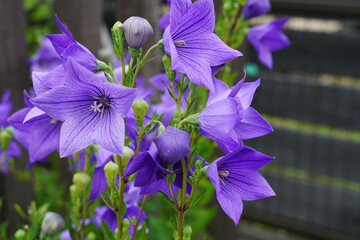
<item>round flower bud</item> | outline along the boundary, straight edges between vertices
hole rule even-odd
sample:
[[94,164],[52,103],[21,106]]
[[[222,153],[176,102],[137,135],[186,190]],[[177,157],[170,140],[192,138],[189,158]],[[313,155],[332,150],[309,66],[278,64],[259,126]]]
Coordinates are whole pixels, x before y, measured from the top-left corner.
[[96,234],[93,232],[91,232],[87,235],[88,239],[89,240],[96,240],[97,238]]
[[72,198],[75,198],[78,194],[78,192],[76,187],[73,183],[69,188],[69,191]]
[[162,134],[165,130],[165,126],[164,125],[160,125],[158,129],[158,135]]
[[169,126],[162,134],[158,136],[153,140],[158,150],[159,155],[162,161],[170,164],[174,164],[180,160],[186,154],[190,152],[189,143],[189,139],[190,135],[188,132],[180,130],[180,129]]
[[126,146],[123,148],[123,152],[124,156],[122,157],[121,158],[123,166],[127,166],[127,165],[129,161],[134,155],[134,151],[130,148]]
[[84,191],[88,185],[91,181],[91,177],[85,173],[83,172],[77,172],[79,173],[75,173],[73,177],[73,182],[75,185],[77,190],[80,192]]
[[65,226],[65,224],[63,218],[58,214],[54,212],[48,212],[46,213],[41,225],[41,230],[44,234],[48,235],[52,235],[63,229]]
[[134,16],[129,18],[124,22],[122,27],[124,31],[126,41],[131,48],[137,49],[141,48],[147,39],[153,32],[153,30],[150,24],[146,19],[139,17]]
[[104,170],[105,174],[108,185],[111,188],[113,188],[115,184],[117,175],[118,173],[118,165],[111,161],[110,161],[105,165]]
[[148,109],[148,105],[144,100],[140,98],[141,99],[139,99],[133,103],[132,108],[134,112],[135,116],[135,119],[136,123],[139,127],[143,125],[144,120],[146,113]]
[[22,229],[20,229],[16,231],[14,237],[15,235],[15,239],[18,240],[24,240],[26,236],[26,232]]

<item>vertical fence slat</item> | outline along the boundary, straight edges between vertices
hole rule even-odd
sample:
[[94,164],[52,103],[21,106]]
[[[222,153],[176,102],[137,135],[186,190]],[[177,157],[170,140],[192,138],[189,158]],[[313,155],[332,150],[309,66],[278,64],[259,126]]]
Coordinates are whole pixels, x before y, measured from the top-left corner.
[[[28,65],[27,64],[27,51],[25,36],[25,17],[23,7],[23,1],[19,0],[2,0],[0,3],[0,34],[1,38],[0,43],[0,95],[7,89],[12,90],[12,99],[14,103],[14,109],[16,110],[23,107],[23,89],[25,89],[30,85]],[[16,229],[16,222],[23,222],[19,215],[14,211],[13,204],[18,203],[23,209],[28,206],[32,197],[32,187],[28,184],[18,181],[9,174],[5,176],[0,176],[0,194],[5,200],[1,215],[0,220],[5,220],[9,222],[9,231],[12,232]],[[22,158],[16,159],[15,167],[19,169],[24,169],[27,164],[27,155]]]

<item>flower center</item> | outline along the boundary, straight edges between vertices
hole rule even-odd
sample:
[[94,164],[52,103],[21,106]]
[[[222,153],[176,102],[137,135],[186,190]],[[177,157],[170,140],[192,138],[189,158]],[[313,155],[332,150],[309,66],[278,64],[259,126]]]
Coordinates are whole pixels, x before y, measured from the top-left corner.
[[185,46],[186,44],[187,43],[183,40],[178,40],[173,42],[175,43],[173,44],[180,46]]
[[92,96],[93,97],[96,99],[91,106],[90,112],[91,111],[92,111],[96,113],[98,112],[101,113],[100,119],[103,115],[104,114],[104,110],[108,108],[108,107],[112,107],[111,103],[110,105],[110,100],[108,96],[104,95],[106,96],[102,96],[98,97]]
[[223,185],[225,185],[225,181],[224,183],[225,177],[228,177],[229,176],[229,172],[225,170],[221,170],[219,171],[218,172],[218,173],[220,177],[221,178],[219,178]]

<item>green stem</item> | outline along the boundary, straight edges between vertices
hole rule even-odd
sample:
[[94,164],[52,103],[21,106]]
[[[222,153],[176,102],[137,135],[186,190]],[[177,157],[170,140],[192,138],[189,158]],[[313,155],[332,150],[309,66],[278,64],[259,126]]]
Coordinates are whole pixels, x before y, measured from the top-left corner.
[[133,64],[134,62],[134,58],[131,58],[129,68],[128,66],[128,71],[127,71],[126,75],[127,77],[132,69]]
[[90,149],[88,148],[86,151],[85,161],[84,170],[82,170],[86,173],[89,167],[90,162],[90,158],[91,154],[92,153]]
[[186,197],[187,179],[187,165],[184,158],[182,158],[181,161],[183,172],[182,191],[181,190],[182,195],[181,204],[180,208],[178,212],[178,240],[183,240],[183,230],[185,217],[186,207]]
[[116,213],[117,214],[118,226],[118,239],[121,239],[122,237],[122,228],[123,224],[122,219],[122,211],[123,201],[125,189],[125,179],[121,177],[123,177],[123,173],[121,157],[117,155],[115,155],[115,160],[118,165],[118,170],[120,178],[121,184],[119,190],[118,209]]
[[156,49],[159,45],[159,43],[158,43],[154,45],[146,52],[146,53],[140,62],[137,64],[131,87],[134,88],[136,80],[138,74],[140,69],[152,51]]
[[138,225],[140,221],[141,213],[143,212],[146,201],[148,197],[148,195],[145,195],[140,209],[139,214],[138,212],[136,223],[134,227],[134,231],[131,239],[133,239],[131,240],[135,239],[136,231],[137,231]]
[[125,69],[125,61],[124,54],[124,50],[121,51],[123,52],[119,55],[121,55],[120,58],[122,66],[122,85],[126,84],[125,83],[125,79],[126,77],[125,72],[126,74]]

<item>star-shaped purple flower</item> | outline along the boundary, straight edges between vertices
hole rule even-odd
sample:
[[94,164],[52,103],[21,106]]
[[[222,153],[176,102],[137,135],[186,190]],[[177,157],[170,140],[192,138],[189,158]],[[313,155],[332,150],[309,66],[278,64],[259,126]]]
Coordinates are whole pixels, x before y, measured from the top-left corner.
[[171,4],[170,13],[170,25],[166,29],[163,36],[165,50],[167,54],[171,56],[172,60],[172,64],[171,69],[184,73],[188,76],[191,81],[198,85],[206,87],[213,93],[214,87],[211,72],[211,66],[216,66],[224,63],[242,55],[239,51],[232,49],[225,44],[213,33],[215,24],[215,17],[213,0],[200,0],[192,4],[191,0],[173,0]]
[[266,66],[271,70],[273,69],[273,63],[272,52],[277,51],[290,45],[291,43],[287,36],[281,31],[281,29],[289,19],[289,18],[282,19],[276,20],[265,25],[261,25],[257,26],[251,28],[247,36],[250,43],[257,51],[259,60]]
[[242,145],[240,145],[237,149],[230,153],[214,161],[209,167],[207,173],[210,180],[215,187],[217,200],[224,211],[234,222],[237,225],[241,216],[243,208],[242,200],[251,201],[276,195],[266,180],[256,171],[274,159],[252,149]]
[[70,155],[94,143],[96,143],[111,152],[121,155],[124,145],[124,119],[128,113],[135,98],[135,89],[131,89],[117,84],[108,82],[103,78],[99,77],[70,58],[69,59],[66,66],[66,85],[56,87],[31,100],[34,105],[45,112],[51,117],[64,122],[61,128],[60,139],[60,156],[63,157]]

